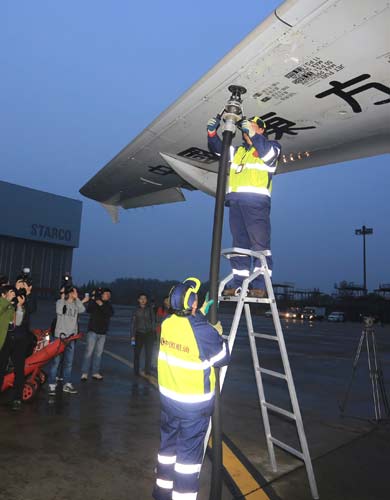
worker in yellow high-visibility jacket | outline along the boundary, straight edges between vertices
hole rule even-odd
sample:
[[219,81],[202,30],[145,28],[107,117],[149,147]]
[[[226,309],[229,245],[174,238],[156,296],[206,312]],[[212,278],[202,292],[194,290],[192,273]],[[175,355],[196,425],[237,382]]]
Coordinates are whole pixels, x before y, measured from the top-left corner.
[[[266,124],[259,116],[243,120],[240,124],[243,140],[242,144],[235,149],[230,166],[226,204],[229,208],[229,220],[233,241],[233,247],[237,247],[257,251],[267,251],[267,265],[272,274],[271,237],[270,210],[271,204],[272,180],[276,170],[281,153],[281,146],[278,141],[270,140],[266,137]],[[232,268],[233,278],[223,291],[223,295],[231,296],[238,294],[244,279],[249,277],[250,273],[251,261],[250,257],[245,255],[234,255],[230,260]],[[216,154],[222,153],[222,143],[217,133],[221,118],[217,117],[209,120],[207,125],[208,143],[210,151]],[[264,277],[262,273],[251,283],[252,288],[249,292],[249,296],[256,298],[262,298],[266,296]],[[261,262],[255,258],[253,272],[261,271]]]
[[[200,287],[200,281],[195,278],[189,278],[182,283],[173,287],[169,295],[170,313],[162,324],[158,365],[158,379],[161,403],[161,443],[158,455],[157,477],[153,495],[154,500],[167,500],[196,499],[199,486],[199,476],[202,464],[204,441],[214,405],[215,377],[214,368],[227,364],[230,357],[227,343],[221,338],[222,330],[220,323],[213,326],[206,320],[204,307],[202,313],[198,308],[198,298],[197,293]],[[203,306],[208,307],[210,302]]]

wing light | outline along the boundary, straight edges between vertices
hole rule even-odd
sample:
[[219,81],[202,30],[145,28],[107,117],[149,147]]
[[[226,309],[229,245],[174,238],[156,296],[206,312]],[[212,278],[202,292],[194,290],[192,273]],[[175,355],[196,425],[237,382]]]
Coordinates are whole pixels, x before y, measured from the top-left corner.
[[286,163],[298,161],[302,160],[311,156],[311,153],[307,151],[303,152],[300,152],[296,153],[292,152],[287,154],[283,154],[281,158],[283,163],[287,164]]

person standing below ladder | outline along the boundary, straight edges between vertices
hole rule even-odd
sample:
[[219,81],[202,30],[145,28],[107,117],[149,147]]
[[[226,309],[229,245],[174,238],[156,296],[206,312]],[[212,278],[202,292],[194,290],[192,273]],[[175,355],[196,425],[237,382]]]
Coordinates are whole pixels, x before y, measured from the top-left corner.
[[141,353],[144,345],[145,345],[145,375],[151,375],[151,368],[153,345],[155,338],[156,322],[155,313],[152,307],[148,303],[148,296],[144,293],[140,293],[137,298],[138,302],[138,306],[134,312],[131,325],[131,340],[133,344],[135,341],[134,356],[134,374],[138,376],[140,371],[139,366]]
[[170,313],[162,324],[160,346],[158,361],[158,379],[161,407],[160,430],[161,442],[157,457],[157,475],[152,497],[156,500],[164,500],[181,499],[196,500],[199,487],[199,477],[203,460],[204,442],[210,419],[214,406],[215,387],[216,381],[214,367],[226,366],[230,359],[228,344],[222,337],[222,324],[210,325],[205,316],[212,302],[206,300],[203,306],[198,311],[198,293],[201,283],[197,278],[191,277],[172,288],[169,295]]
[[[271,228],[270,219],[272,180],[281,152],[281,145],[276,141],[268,140],[265,136],[266,125],[260,117],[256,116],[247,120],[243,120],[240,126],[243,138],[243,144],[236,149],[231,163],[226,200],[226,204],[229,208],[229,217],[230,227],[233,239],[233,247],[245,248],[255,251],[270,251]],[[242,255],[236,255],[230,259],[234,279],[225,288],[223,295],[232,296],[238,293],[244,279],[249,276],[251,260],[249,256]],[[221,120],[217,117],[209,119],[207,127],[209,151],[219,155],[222,153],[222,141],[216,133]],[[262,298],[266,296],[264,277],[261,273],[252,283],[253,288],[248,293],[249,297]],[[267,263],[272,275],[272,258],[271,253],[267,258]],[[261,264],[256,258],[253,272],[260,270]]]

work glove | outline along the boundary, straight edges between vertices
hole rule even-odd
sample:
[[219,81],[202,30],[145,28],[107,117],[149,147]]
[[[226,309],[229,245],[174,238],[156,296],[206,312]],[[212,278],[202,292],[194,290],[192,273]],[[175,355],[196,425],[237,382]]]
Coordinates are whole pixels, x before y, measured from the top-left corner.
[[209,297],[209,292],[207,292],[204,302],[200,309],[200,312],[205,316],[207,315],[209,310],[211,306],[214,302],[214,300],[210,300]]
[[246,133],[249,137],[253,137],[255,134],[251,126],[251,123],[247,120],[246,119],[241,121],[241,129],[242,133]]
[[217,331],[219,335],[222,335],[223,333],[223,329],[222,325],[220,321],[219,321],[215,324],[211,326]]
[[220,125],[220,118],[216,117],[214,118],[210,118],[207,123],[207,131],[211,133],[215,132],[218,128]]

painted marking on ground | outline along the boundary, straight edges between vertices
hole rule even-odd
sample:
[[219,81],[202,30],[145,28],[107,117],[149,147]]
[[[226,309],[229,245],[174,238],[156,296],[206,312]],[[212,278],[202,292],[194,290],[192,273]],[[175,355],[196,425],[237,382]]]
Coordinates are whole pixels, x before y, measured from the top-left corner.
[[[276,500],[277,498],[271,490],[271,496],[263,489],[261,485],[267,482],[242,453],[231,441],[226,435],[223,435],[223,462],[225,481],[232,494],[239,496],[244,499],[253,500]],[[104,348],[104,353],[134,370],[134,366],[132,362]],[[142,376],[158,390],[158,382],[156,376],[142,374]],[[207,450],[211,452],[211,438]]]
[[256,500],[270,500],[270,498],[264,490],[262,490],[261,486],[258,482],[252,475],[242,462],[233,452],[226,443],[227,442],[223,441],[223,463],[225,476],[225,481],[229,484],[229,478],[226,478],[227,474],[235,484],[234,490],[238,490],[237,492],[244,496],[245,499]]
[[[111,351],[104,349],[104,353],[129,367],[129,368],[134,369],[134,364],[121,356],[116,354]],[[152,375],[147,375],[143,373],[141,373],[141,377],[142,377],[149,381],[157,390],[158,386],[158,382],[156,377]]]
[[[254,500],[280,500],[267,479],[259,472],[242,452],[231,440],[227,435],[223,434],[223,454],[227,453],[229,458],[234,456],[234,467],[225,467],[225,457],[224,459],[225,473],[226,477],[225,481],[229,485],[229,476],[235,482],[236,486],[243,494],[245,499]],[[240,473],[238,478],[236,472]]]

